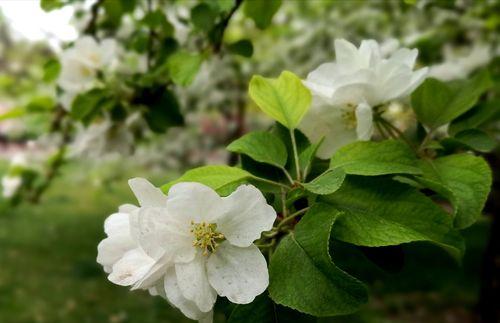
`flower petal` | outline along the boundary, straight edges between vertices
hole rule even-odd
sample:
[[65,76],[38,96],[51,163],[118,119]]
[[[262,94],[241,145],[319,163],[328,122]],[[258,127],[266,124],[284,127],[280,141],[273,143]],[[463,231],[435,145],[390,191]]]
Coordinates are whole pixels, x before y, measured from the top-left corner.
[[144,253],[140,248],[136,248],[125,253],[123,257],[119,261],[113,265],[112,272],[107,278],[112,282],[118,285],[124,286],[128,286],[132,285],[142,278],[148,271],[154,263],[154,259],[151,258]]
[[199,251],[195,258],[190,263],[179,263],[175,265],[175,269],[178,285],[184,297],[194,302],[199,309],[204,312],[208,312],[212,309],[217,297],[216,291],[210,286],[207,275],[206,264],[206,257],[201,254]]
[[180,309],[183,314],[189,318],[194,320],[198,320],[210,318],[213,316],[213,312],[211,310],[207,312],[203,312],[198,308],[194,302],[184,297],[179,287],[176,275],[176,270],[172,266],[167,272],[164,282],[164,288],[168,301],[174,306]]
[[127,234],[130,230],[129,215],[125,213],[119,213],[121,212],[112,214],[105,219],[104,225],[104,229],[105,233],[109,236],[120,234]]
[[130,187],[139,202],[140,206],[159,207],[165,207],[167,200],[167,196],[158,188],[153,185],[145,179],[141,178],[133,178],[128,181]]
[[373,113],[372,109],[367,103],[362,103],[357,106],[355,111],[356,119],[356,132],[359,140],[370,140],[373,134]]
[[190,228],[187,223],[179,222],[168,214],[166,208],[148,207],[142,207],[138,213],[137,217],[139,224],[139,229],[138,238],[139,244],[148,255],[156,260],[166,256],[171,260],[182,262],[186,262],[191,261],[194,257],[196,250],[192,245],[193,237],[189,230]]
[[209,256],[207,267],[208,278],[211,285],[217,292],[221,296],[226,296],[231,302],[239,304],[246,304],[252,302],[256,296],[265,291],[269,283],[269,278],[266,260],[258,248],[254,245],[245,248],[241,248],[233,246],[227,242],[223,242],[215,252]]
[[136,282],[132,288],[132,290],[141,289],[149,289],[153,287],[158,284],[159,281],[163,282],[163,279],[169,267],[172,267],[172,264],[166,256],[156,262],[144,275],[140,280]]
[[97,262],[102,265],[107,273],[111,272],[112,266],[127,252],[136,247],[136,243],[133,241],[128,233],[124,234],[119,234],[111,236],[103,240],[99,243],[97,248],[98,252],[97,258]]
[[222,199],[226,205],[226,212],[216,220],[217,228],[231,244],[242,247],[250,246],[256,239],[258,239],[263,231],[267,231],[271,229],[276,218],[276,212],[267,202],[262,193],[255,187],[251,185],[241,185],[230,195]]
[[357,140],[356,129],[349,127],[343,117],[343,109],[326,104],[324,101],[317,97],[313,96],[313,103],[310,110],[304,117],[299,126],[299,128],[308,138],[311,142],[316,143],[323,138],[325,139],[318,149],[317,156],[323,159],[329,159],[337,149],[347,144]]
[[218,216],[223,213],[223,204],[221,198],[214,190],[207,186],[199,183],[191,182],[182,182],[171,187],[168,193],[169,202],[167,203],[168,214],[176,218],[180,221],[184,221],[188,224],[191,220],[198,223],[204,221],[210,223]]

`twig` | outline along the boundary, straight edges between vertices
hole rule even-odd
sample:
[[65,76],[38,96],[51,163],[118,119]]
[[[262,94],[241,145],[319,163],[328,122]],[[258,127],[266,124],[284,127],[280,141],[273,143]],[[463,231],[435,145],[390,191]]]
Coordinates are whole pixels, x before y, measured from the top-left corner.
[[218,32],[217,36],[212,46],[214,54],[215,53],[219,53],[221,49],[225,31],[226,30],[231,19],[237,10],[240,6],[242,4],[243,0],[236,0],[233,6],[229,12],[218,24],[214,26],[213,30],[217,32]]

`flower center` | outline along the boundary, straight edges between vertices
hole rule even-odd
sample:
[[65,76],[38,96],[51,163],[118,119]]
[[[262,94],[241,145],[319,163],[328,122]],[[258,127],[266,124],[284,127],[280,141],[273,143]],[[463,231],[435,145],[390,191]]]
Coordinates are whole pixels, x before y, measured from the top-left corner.
[[342,119],[344,120],[344,124],[347,129],[355,129],[357,125],[357,122],[355,112],[355,106],[351,104],[347,104],[347,108],[342,111]]
[[198,223],[191,221],[191,228],[190,232],[194,234],[193,246],[201,248],[203,251],[203,255],[207,255],[214,252],[217,248],[220,242],[225,238],[223,234],[216,231],[217,225],[213,223],[208,223],[204,222]]

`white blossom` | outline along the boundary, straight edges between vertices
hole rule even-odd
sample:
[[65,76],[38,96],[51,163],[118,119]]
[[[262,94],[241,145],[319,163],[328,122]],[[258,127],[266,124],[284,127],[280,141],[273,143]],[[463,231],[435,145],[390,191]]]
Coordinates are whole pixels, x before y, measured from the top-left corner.
[[490,46],[482,44],[475,44],[466,55],[458,53],[451,47],[447,45],[444,49],[444,55],[445,59],[442,63],[431,66],[429,72],[429,76],[434,77],[443,81],[447,81],[459,79],[464,79],[477,69],[488,64],[493,57],[492,50]]
[[324,137],[324,141],[318,151],[318,157],[323,158],[330,158],[334,151],[345,144],[358,140],[369,140],[373,133],[373,107],[408,96],[426,78],[427,68],[423,68],[416,71],[412,71],[418,54],[416,49],[401,48],[395,51],[388,57],[384,56],[378,43],[373,40],[364,40],[358,48],[345,40],[335,40],[336,61],[323,64],[309,74],[304,83],[311,91],[313,95],[313,105],[299,127],[313,142],[317,142]]
[[73,47],[66,49],[61,56],[61,72],[58,81],[58,85],[66,92],[71,93],[62,98],[65,108],[69,110],[69,104],[75,94],[89,89],[95,80],[97,71],[104,69],[111,64],[116,53],[117,49],[117,45],[115,41],[111,39],[106,39],[99,43],[89,36],[84,36],[76,41]]
[[198,183],[184,182],[172,186],[167,197],[145,180],[141,179],[132,179],[130,185],[139,201],[140,207],[130,206],[121,206],[118,213],[112,215],[105,221],[105,230],[108,237],[99,244],[98,261],[109,274],[109,280],[119,285],[130,286],[134,289],[149,289],[150,294],[163,296],[174,306],[178,308],[189,318],[202,321],[211,321],[213,308],[217,295],[224,296],[234,303],[243,304],[249,303],[267,288],[269,281],[266,260],[259,250],[253,243],[263,232],[271,229],[276,217],[274,209],[268,205],[262,193],[252,185],[242,185],[228,197],[221,197],[209,187]]
[[17,192],[21,186],[22,184],[22,178],[19,176],[15,176],[7,175],[3,177],[2,178],[2,196],[5,198],[12,198]]

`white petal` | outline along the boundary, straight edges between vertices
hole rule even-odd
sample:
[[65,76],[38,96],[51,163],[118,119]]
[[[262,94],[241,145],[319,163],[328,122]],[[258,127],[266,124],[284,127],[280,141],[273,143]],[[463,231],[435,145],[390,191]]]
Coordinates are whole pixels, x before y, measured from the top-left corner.
[[370,140],[373,134],[373,113],[371,107],[365,103],[360,103],[357,107],[355,111],[357,124],[356,127],[356,132],[359,140]]
[[171,260],[185,262],[191,261],[194,257],[196,250],[192,245],[193,235],[189,232],[190,228],[188,224],[184,222],[179,222],[168,214],[165,208],[144,207],[140,209],[137,217],[139,221],[139,244],[149,256],[155,259],[159,259],[165,256]]
[[415,62],[418,55],[418,49],[399,48],[396,52],[393,53],[389,59],[390,62],[394,64],[403,64],[409,67],[409,68],[413,68]]
[[[183,314],[189,318],[194,320],[211,319],[213,315],[212,311],[203,312],[198,308],[194,302],[184,297],[179,287],[177,280],[176,274],[174,268],[170,268],[167,272],[164,283],[164,288],[168,301],[174,306],[180,309]],[[207,321],[211,323],[211,320]]]
[[369,66],[374,66],[380,62],[381,60],[381,53],[379,43],[374,40],[363,40],[360,45],[359,50],[360,55],[363,57],[364,65]]
[[251,185],[241,185],[230,195],[222,199],[226,205],[226,212],[216,220],[217,226],[217,230],[224,234],[225,238],[232,244],[237,246],[244,247],[250,246],[256,239],[258,239],[263,231],[267,231],[271,229],[276,218],[276,212],[267,202],[263,195],[258,189]]
[[101,41],[100,48],[101,59],[100,64],[101,64],[101,68],[111,63],[112,59],[115,57],[118,46],[115,40],[111,38],[108,38]]
[[359,63],[358,60],[359,56],[357,47],[344,39],[336,39],[334,43],[336,59],[337,64],[342,67],[344,67],[347,69],[352,69],[358,67]]
[[254,245],[245,248],[241,248],[233,246],[228,242],[224,242],[219,247],[215,253],[211,254],[207,263],[207,270],[210,283],[215,289],[220,296],[226,296],[231,302],[239,304],[246,304],[252,302],[256,296],[265,291],[269,283],[269,278],[266,260],[258,248]]
[[212,309],[217,297],[216,291],[210,286],[207,275],[206,264],[207,257],[198,252],[195,258],[190,263],[180,263],[175,265],[175,271],[178,284],[183,296],[189,300],[193,301],[200,310],[204,312],[208,312]]
[[118,285],[124,286],[128,286],[132,285],[142,278],[148,271],[154,263],[154,260],[146,255],[140,248],[136,248],[127,252],[118,262],[113,265],[112,272],[108,277],[110,281]]
[[193,182],[182,182],[171,187],[168,193],[168,202],[167,207],[169,215],[176,217],[178,220],[186,221],[187,224],[192,220],[195,222],[200,222],[204,221],[210,223],[218,216],[223,213],[223,205],[221,197],[211,188],[202,184]]
[[108,236],[120,234],[126,234],[130,232],[129,214],[124,213],[115,213],[107,217],[104,223],[104,231]]
[[100,264],[104,267],[106,272],[109,272],[111,267],[121,258],[122,258],[124,254],[137,246],[128,233],[124,234],[120,234],[111,236],[101,241],[98,245],[97,250],[98,250],[97,261]]
[[153,185],[145,179],[141,178],[133,178],[128,181],[130,187],[139,202],[140,206],[163,207],[167,204],[167,198],[165,194],[158,188]]
[[425,67],[413,72],[410,84],[402,96],[406,96],[410,94],[425,80],[428,75],[429,71],[429,67]]
[[129,213],[129,214],[138,209],[138,207],[134,205],[130,204],[122,204],[124,205],[120,205],[118,209],[120,213]]
[[339,73],[335,63],[324,63],[308,74],[307,79],[303,82],[314,94],[329,98],[333,95],[334,89],[333,83],[335,75]]
[[356,129],[349,127],[342,116],[343,112],[343,109],[331,106],[318,99],[317,97],[313,97],[313,103],[310,110],[304,117],[299,127],[300,130],[304,132],[311,142],[316,143],[322,138],[324,137],[324,141],[320,146],[317,153],[318,158],[329,159],[337,149],[349,143],[356,141],[357,139]]
[[167,257],[166,257],[157,261],[144,275],[140,280],[136,282],[132,288],[132,290],[139,289],[148,289],[153,287],[158,284],[159,281],[163,282],[163,279],[169,267],[172,267],[172,264]]

